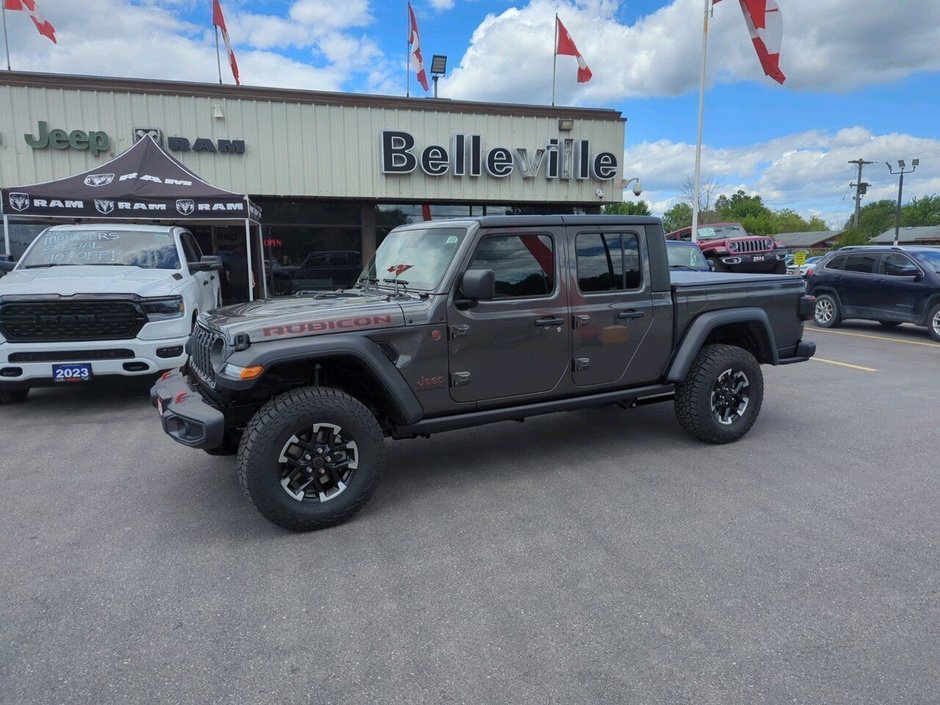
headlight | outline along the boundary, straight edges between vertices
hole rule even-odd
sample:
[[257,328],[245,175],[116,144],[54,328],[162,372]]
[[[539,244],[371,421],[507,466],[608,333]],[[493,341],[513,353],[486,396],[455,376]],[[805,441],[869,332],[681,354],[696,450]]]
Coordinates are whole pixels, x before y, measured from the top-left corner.
[[185,312],[185,306],[181,296],[166,297],[145,299],[140,300],[141,306],[149,321],[157,321],[168,320],[182,317]]

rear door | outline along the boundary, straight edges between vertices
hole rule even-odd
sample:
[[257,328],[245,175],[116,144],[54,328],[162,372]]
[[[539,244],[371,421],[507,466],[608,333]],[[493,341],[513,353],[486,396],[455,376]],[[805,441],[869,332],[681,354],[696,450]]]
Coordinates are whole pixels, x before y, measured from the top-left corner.
[[837,289],[844,309],[844,315],[849,316],[868,317],[874,315],[876,301],[878,297],[875,285],[875,281],[880,259],[880,254],[872,252],[856,252],[848,255],[845,262],[842,273],[837,285]]
[[641,229],[593,226],[569,233],[569,252],[574,262],[574,280],[569,292],[572,326],[572,379],[577,386],[585,386],[644,381],[631,379],[628,368],[648,333],[653,319],[651,288]]
[[559,226],[489,231],[478,234],[473,253],[465,269],[491,269],[496,274],[496,298],[463,310],[457,306],[453,294],[448,307],[450,383],[451,398],[459,402],[471,402],[507,397],[548,395],[565,379],[570,355],[569,320],[564,283],[558,273],[562,271],[561,230]]

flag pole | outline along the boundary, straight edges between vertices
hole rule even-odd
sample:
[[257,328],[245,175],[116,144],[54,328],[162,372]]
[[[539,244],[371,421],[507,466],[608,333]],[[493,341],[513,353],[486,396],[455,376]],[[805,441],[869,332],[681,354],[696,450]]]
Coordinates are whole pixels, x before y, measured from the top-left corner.
[[691,236],[691,242],[698,242],[697,230],[699,217],[701,154],[703,132],[703,118],[706,75],[707,43],[709,17],[713,0],[704,0],[703,38],[699,100],[698,105],[698,118],[697,139],[695,157]]
[[7,66],[7,70],[11,72],[11,66],[9,48],[9,42],[7,33],[6,18],[6,5],[4,1],[2,8],[2,20],[4,41],[6,56]]
[[219,29],[217,25],[215,27],[215,41],[217,57],[217,63],[219,80],[219,84],[222,85],[223,83],[221,68],[220,54],[219,39]]
[[552,106],[555,106],[555,86],[556,78],[558,31],[558,13],[555,14],[554,33],[553,56],[553,66],[552,89]]
[[410,3],[406,3],[406,16],[407,20],[406,45],[406,97],[410,97],[410,70],[411,39],[411,21],[410,16],[411,14]]

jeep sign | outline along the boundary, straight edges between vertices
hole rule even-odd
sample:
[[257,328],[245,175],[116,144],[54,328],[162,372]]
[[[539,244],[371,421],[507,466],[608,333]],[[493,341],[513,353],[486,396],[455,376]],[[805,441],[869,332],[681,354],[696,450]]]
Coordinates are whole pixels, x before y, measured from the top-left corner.
[[111,144],[110,137],[104,131],[93,131],[73,130],[68,133],[61,129],[49,129],[47,121],[39,121],[37,135],[32,135],[28,133],[24,135],[26,143],[33,149],[45,149],[49,147],[60,150],[70,148],[82,151],[89,151],[91,155],[95,156],[110,149]]
[[478,177],[484,173],[493,178],[506,178],[516,170],[523,179],[531,179],[543,171],[545,179],[568,179],[609,181],[619,174],[618,157],[609,151],[591,155],[589,140],[562,139],[550,138],[545,145],[530,152],[529,148],[496,146],[484,151],[480,135],[454,134],[449,149],[441,145],[430,145],[420,150],[416,149],[414,136],[406,132],[385,130],[381,134],[381,157],[382,171],[387,175],[407,175],[420,167],[426,175],[435,177],[445,175]]

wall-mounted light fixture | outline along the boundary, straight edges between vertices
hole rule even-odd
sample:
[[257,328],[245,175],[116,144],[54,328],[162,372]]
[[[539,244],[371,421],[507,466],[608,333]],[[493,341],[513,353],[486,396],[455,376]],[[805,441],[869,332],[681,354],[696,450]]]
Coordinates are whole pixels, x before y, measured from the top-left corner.
[[212,107],[212,114],[213,118],[218,119],[224,119],[224,115],[221,103],[214,103]]
[[574,120],[571,118],[560,118],[558,121],[558,127],[559,131],[572,131],[574,126]]

